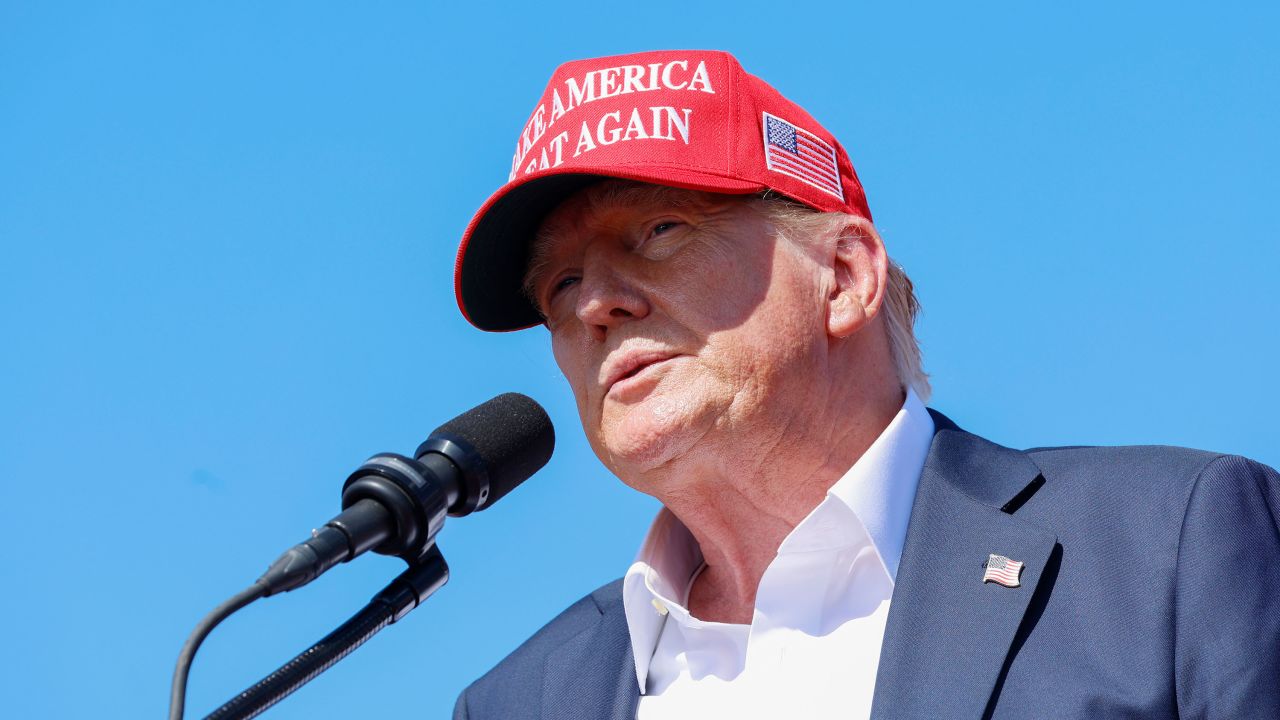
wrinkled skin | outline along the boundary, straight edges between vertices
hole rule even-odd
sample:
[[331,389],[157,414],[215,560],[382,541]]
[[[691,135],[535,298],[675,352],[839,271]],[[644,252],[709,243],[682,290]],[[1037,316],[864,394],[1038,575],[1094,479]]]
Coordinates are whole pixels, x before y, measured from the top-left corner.
[[610,194],[608,182],[579,193],[558,206],[542,223],[528,284],[550,330],[555,358],[574,393],[585,433],[598,456],[622,481],[661,500],[692,530],[708,560],[699,584],[728,583],[733,607],[718,608],[722,615],[740,615],[778,543],[873,440],[902,402],[876,313],[883,293],[885,257],[877,235],[840,249],[834,240],[802,247],[783,238],[748,199],[681,191]]
[[[602,459],[624,480],[631,480],[687,454],[714,429],[730,431],[743,421],[758,421],[780,390],[789,389],[787,379],[805,375],[815,339],[822,339],[821,289],[797,278],[816,274],[814,263],[788,244],[775,241],[770,226],[744,204],[703,202],[684,207],[649,205],[594,209],[583,195],[562,205],[544,224],[559,239],[550,255],[547,276],[538,283],[538,297],[552,335],[555,359],[572,387],[587,436]],[[616,387],[606,387],[608,366],[630,353],[675,355]]]

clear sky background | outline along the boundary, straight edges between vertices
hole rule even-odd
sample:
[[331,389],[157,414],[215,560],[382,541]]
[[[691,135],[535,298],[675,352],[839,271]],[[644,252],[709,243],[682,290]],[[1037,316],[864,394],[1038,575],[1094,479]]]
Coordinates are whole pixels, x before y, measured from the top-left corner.
[[[1163,443],[1210,448],[1280,464],[1276,438],[1280,162],[1280,18],[1275,3],[947,3],[890,7],[891,3],[483,3],[379,2],[58,3],[5,1],[0,10],[0,509],[9,531],[0,577],[5,650],[0,682],[6,718],[163,717],[176,652],[196,621],[337,511],[342,479],[375,451],[411,452],[436,424],[501,391],[523,391],[544,403],[558,426],[558,449],[548,468],[490,511],[448,524],[439,538],[454,577],[434,599],[266,715],[270,717],[446,717],[458,692],[567,604],[625,571],[657,506],[614,481],[589,452],[542,329],[495,336],[472,330],[455,310],[451,280],[455,247],[472,213],[505,178],[516,137],[556,64],[571,59],[658,48],[723,48],[811,112],[848,147],[890,251],[914,278],[925,310],[918,328],[938,407],[964,427],[1006,445]],[[260,601],[213,633],[194,665],[187,714],[200,717],[338,625],[402,568],[399,560],[368,555],[297,592]]]

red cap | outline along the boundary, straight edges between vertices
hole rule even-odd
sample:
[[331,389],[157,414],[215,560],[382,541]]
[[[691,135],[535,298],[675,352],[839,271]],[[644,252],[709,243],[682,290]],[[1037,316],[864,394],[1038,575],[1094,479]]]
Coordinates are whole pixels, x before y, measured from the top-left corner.
[[751,194],[772,190],[820,211],[840,211],[871,219],[864,192],[843,146],[805,111],[763,81],[745,72],[733,56],[720,51],[658,51],[569,62],[558,67],[517,141],[509,179],[478,211],[464,234],[455,265],[455,288],[460,310],[471,323],[482,330],[516,330],[541,323],[541,317],[522,290],[530,242],[543,218],[569,195],[603,178],[617,178],[715,193]]

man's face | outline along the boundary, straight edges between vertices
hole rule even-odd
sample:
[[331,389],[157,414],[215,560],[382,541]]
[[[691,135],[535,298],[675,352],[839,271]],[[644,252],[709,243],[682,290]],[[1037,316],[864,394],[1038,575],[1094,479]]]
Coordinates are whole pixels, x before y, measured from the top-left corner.
[[670,469],[721,448],[724,438],[783,431],[805,390],[804,378],[825,355],[825,292],[818,262],[790,242],[776,237],[773,228],[746,199],[610,181],[587,189],[568,199],[542,222],[527,283],[552,335],[554,356],[574,392],[584,429],[599,458],[625,481],[636,484],[648,471]]

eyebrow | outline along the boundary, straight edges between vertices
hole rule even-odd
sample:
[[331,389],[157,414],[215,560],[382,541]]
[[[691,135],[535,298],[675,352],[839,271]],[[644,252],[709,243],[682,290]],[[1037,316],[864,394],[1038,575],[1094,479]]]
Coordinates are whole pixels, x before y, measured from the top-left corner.
[[[708,200],[713,194],[687,189],[625,181],[607,181],[590,187],[585,190],[586,209],[591,212],[605,212],[621,207],[655,205],[667,205],[679,208],[685,208]],[[521,289],[537,311],[542,312],[536,293],[536,284],[551,263],[549,247],[555,238],[552,231],[544,226],[537,231],[529,246],[529,257]]]

